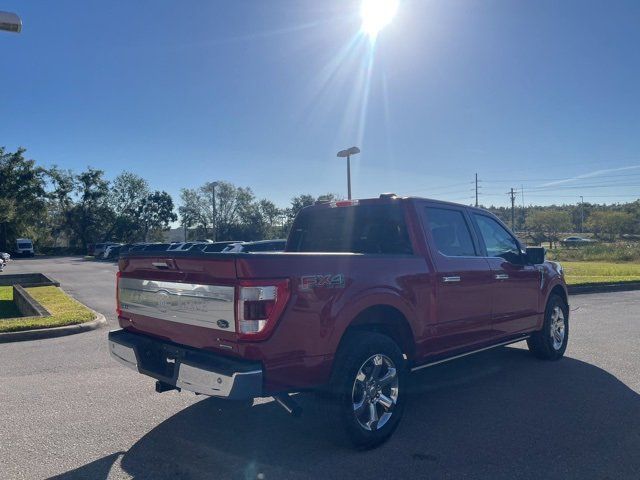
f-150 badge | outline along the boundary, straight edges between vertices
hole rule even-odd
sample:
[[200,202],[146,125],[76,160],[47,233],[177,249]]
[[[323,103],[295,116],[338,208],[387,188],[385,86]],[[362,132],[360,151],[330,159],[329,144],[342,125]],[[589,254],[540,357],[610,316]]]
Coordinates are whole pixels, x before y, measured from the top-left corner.
[[321,274],[319,275],[308,275],[300,277],[300,290],[307,291],[317,288],[345,288],[344,274]]

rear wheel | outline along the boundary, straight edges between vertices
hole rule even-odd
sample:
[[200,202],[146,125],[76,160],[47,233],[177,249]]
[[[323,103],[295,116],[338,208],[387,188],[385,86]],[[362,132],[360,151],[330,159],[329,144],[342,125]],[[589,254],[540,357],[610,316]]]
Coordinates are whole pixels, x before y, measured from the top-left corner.
[[400,349],[396,343],[385,335],[369,332],[361,332],[346,339],[337,357],[327,403],[328,420],[335,425],[334,431],[357,447],[362,448],[372,448],[386,441],[398,425],[404,410],[404,366],[405,362]]
[[540,331],[534,333],[527,341],[529,349],[538,358],[550,360],[558,360],[563,356],[567,347],[569,330],[568,316],[568,307],[563,298],[557,295],[552,295],[549,299],[545,311],[545,317],[543,327]]

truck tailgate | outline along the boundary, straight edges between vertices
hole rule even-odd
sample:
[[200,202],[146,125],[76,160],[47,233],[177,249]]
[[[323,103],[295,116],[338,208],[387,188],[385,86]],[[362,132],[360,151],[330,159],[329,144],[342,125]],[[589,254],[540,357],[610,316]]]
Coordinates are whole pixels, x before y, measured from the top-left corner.
[[236,337],[235,307],[236,261],[233,256],[225,254],[213,255],[205,260],[201,258],[184,256],[137,256],[125,257],[120,260],[120,271],[118,283],[118,315],[122,327],[193,347],[232,350]]

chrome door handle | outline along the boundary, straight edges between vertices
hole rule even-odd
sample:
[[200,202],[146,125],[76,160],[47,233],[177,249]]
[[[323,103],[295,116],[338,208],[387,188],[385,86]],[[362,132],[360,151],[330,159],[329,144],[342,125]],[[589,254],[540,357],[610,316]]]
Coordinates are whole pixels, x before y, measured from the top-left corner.
[[460,282],[461,281],[461,277],[459,276],[446,276],[442,277],[443,282],[446,283]]
[[496,280],[505,280],[509,279],[509,275],[507,274],[496,274],[495,277]]

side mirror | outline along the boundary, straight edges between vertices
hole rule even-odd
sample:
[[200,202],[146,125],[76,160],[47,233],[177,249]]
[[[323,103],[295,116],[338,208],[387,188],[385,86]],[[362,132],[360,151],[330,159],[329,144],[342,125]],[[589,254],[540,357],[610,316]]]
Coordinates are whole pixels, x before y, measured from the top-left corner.
[[536,265],[537,264],[541,264],[545,262],[545,258],[546,250],[544,247],[526,247],[526,258],[528,263]]

